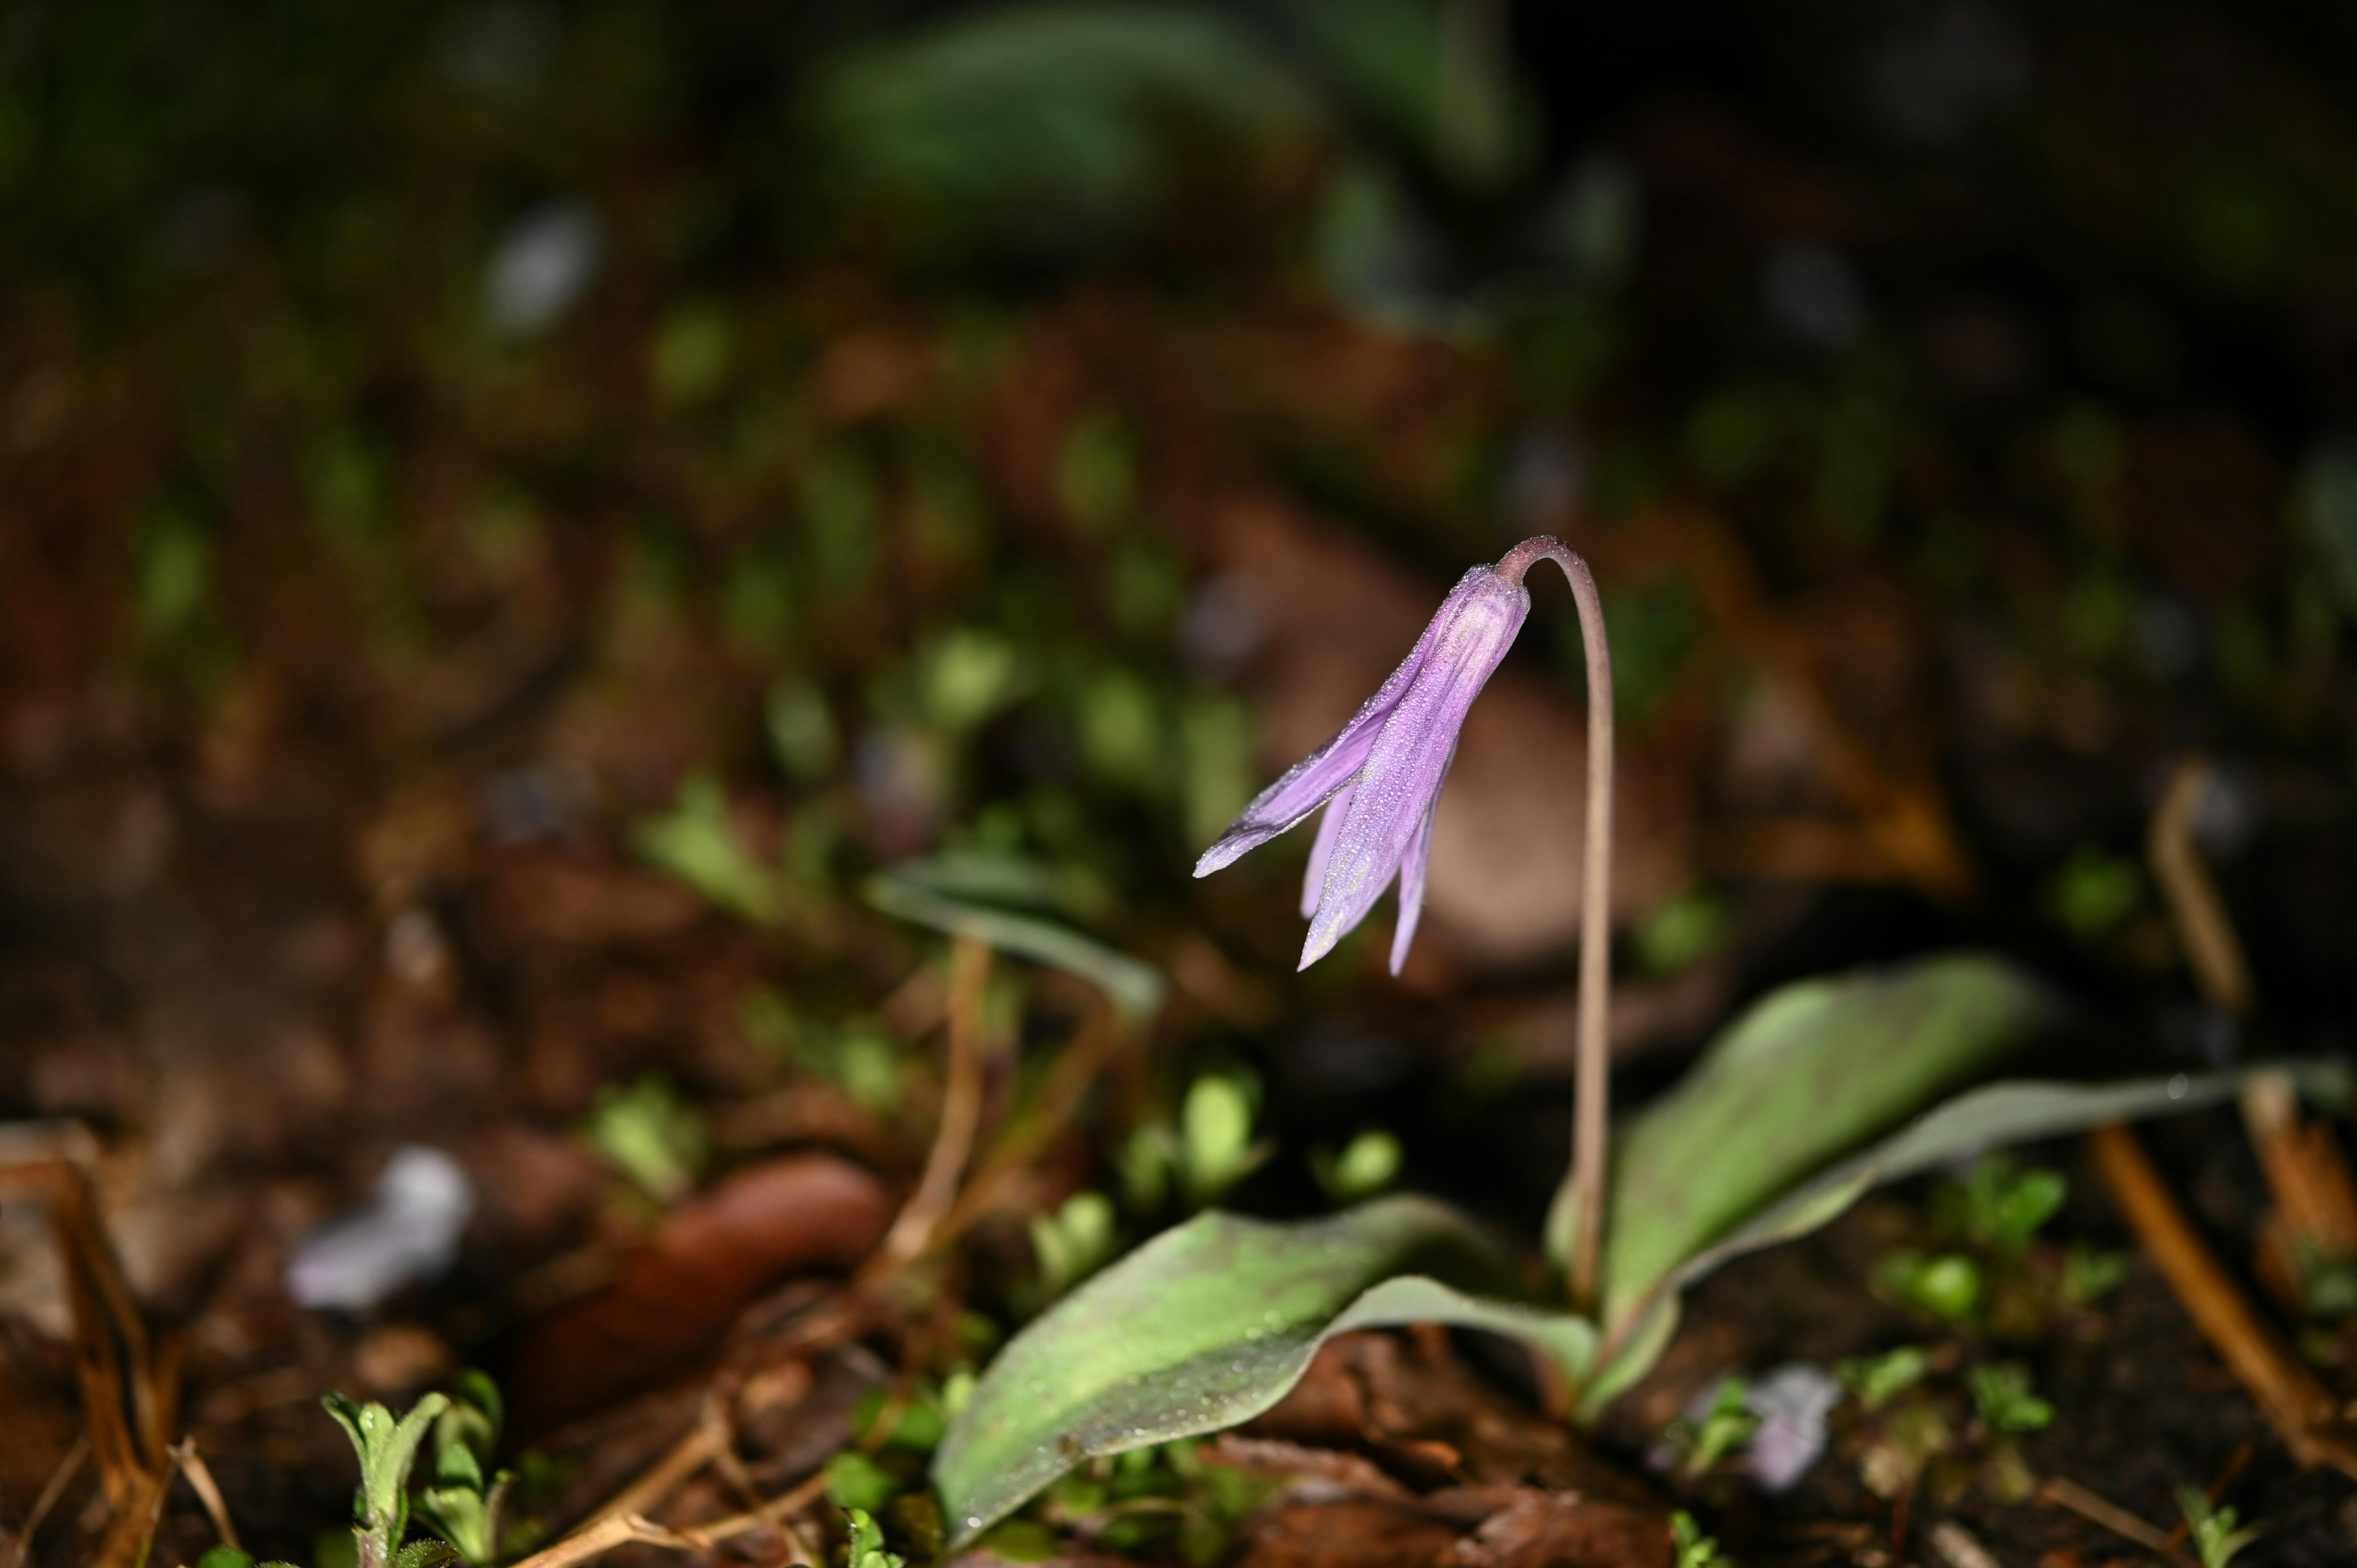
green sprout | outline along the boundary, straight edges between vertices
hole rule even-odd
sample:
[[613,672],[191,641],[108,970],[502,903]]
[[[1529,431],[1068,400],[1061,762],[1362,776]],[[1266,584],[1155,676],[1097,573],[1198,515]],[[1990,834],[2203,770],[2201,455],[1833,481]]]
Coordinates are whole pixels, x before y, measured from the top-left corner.
[[2237,1511],[2230,1507],[2215,1507],[2199,1487],[2185,1486],[2177,1488],[2176,1498],[2186,1522],[2202,1568],[2227,1568],[2233,1559],[2262,1532],[2255,1528],[2237,1529]]
[[1103,1194],[1084,1190],[1071,1197],[1053,1216],[1033,1216],[1028,1222],[1029,1236],[1040,1272],[1040,1283],[1045,1301],[1054,1299],[1111,1260],[1116,1245],[1114,1207]]
[[726,790],[716,775],[700,771],[683,781],[672,811],[639,822],[633,835],[634,847],[642,857],[690,886],[711,904],[757,924],[770,924],[781,913],[778,875],[746,849],[730,817]]
[[1179,1182],[1191,1206],[1200,1207],[1213,1202],[1264,1163],[1271,1152],[1269,1144],[1253,1140],[1255,1093],[1252,1082],[1241,1075],[1205,1075],[1193,1081],[1182,1104],[1178,1146]]
[[1700,1526],[1686,1510],[1673,1511],[1670,1520],[1676,1553],[1674,1568],[1736,1568],[1733,1561],[1723,1553],[1715,1539],[1704,1533]]
[[2041,1430],[2052,1423],[2056,1408],[2049,1402],[2034,1393],[2029,1370],[2019,1364],[2009,1362],[1975,1366],[1968,1374],[1973,1396],[1981,1418],[1992,1431],[2014,1433]]
[[1689,1479],[1700,1478],[1749,1440],[1761,1424],[1760,1418],[1748,1407],[1748,1383],[1739,1377],[1730,1376],[1721,1380],[1705,1414],[1698,1420],[1679,1419],[1671,1423],[1664,1435],[1674,1452],[1680,1455],[1679,1470]]
[[626,1087],[609,1086],[599,1092],[585,1131],[590,1144],[658,1202],[674,1202],[692,1188],[709,1154],[709,1136],[702,1115],[662,1073],[649,1071]]
[[397,1419],[381,1403],[357,1404],[339,1393],[329,1393],[322,1402],[347,1433],[360,1462],[361,1484],[355,1492],[353,1533],[357,1568],[430,1568],[456,1558],[450,1547],[438,1540],[403,1544],[410,1518],[409,1477],[420,1445],[431,1425],[450,1406],[447,1397],[437,1392],[425,1395],[404,1415]]
[[1863,1408],[1869,1412],[1880,1411],[1900,1393],[1921,1382],[1931,1369],[1931,1355],[1919,1345],[1900,1346],[1878,1356],[1845,1360],[1836,1368],[1837,1380],[1856,1395]]
[[867,1509],[847,1506],[845,1510],[848,1528],[845,1568],[905,1568],[906,1559],[887,1550],[882,1531]]
[[1927,1256],[1912,1251],[1900,1251],[1884,1260],[1877,1273],[1879,1284],[1900,1302],[1947,1323],[1959,1323],[1970,1318],[1982,1301],[1984,1283],[1981,1267],[1973,1258],[1957,1252]]
[[496,1562],[500,1554],[500,1511],[515,1474],[509,1470],[490,1471],[503,1421],[503,1404],[495,1384],[482,1371],[468,1369],[457,1378],[457,1392],[434,1423],[434,1462],[429,1482],[417,1495],[417,1509],[468,1564],[480,1568]]
[[2013,1160],[1994,1154],[1978,1161],[1963,1182],[1944,1184],[1932,1194],[1932,1219],[1942,1230],[2001,1254],[2018,1257],[2026,1251],[2036,1232],[2058,1213],[2068,1197],[2068,1184],[2061,1175],[2046,1170],[2018,1171]]
[[1387,1131],[1373,1129],[1358,1133],[1338,1157],[1320,1155],[1313,1163],[1313,1173],[1329,1197],[1338,1205],[1345,1205],[1373,1197],[1389,1187],[1397,1176],[1403,1162],[1403,1151],[1398,1139]]

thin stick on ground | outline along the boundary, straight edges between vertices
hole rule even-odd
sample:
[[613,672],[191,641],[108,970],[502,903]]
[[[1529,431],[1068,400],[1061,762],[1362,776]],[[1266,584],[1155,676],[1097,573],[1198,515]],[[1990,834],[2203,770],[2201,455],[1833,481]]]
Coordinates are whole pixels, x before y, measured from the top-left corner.
[[1609,1067],[1608,1037],[1614,754],[1614,720],[1610,657],[1599,593],[1587,561],[1558,540],[1543,535],[1520,543],[1497,564],[1499,574],[1516,583],[1539,558],[1553,560],[1563,571],[1573,594],[1581,633],[1587,687],[1588,732],[1577,1044],[1575,1127],[1569,1191],[1574,1229],[1566,1280],[1575,1309],[1592,1311],[1597,1302],[1603,1251],[1608,1168]]
[[2053,1477],[2041,1483],[2037,1495],[2041,1500],[2061,1507],[2173,1563],[2183,1563],[2187,1561],[2171,1537],[2136,1515],[2082,1486],[2064,1477]]
[[698,1526],[673,1528],[658,1525],[636,1512],[612,1514],[516,1563],[511,1568],[566,1568],[634,1541],[674,1550],[707,1552],[719,1543],[758,1529],[778,1525],[825,1495],[827,1482],[823,1470],[763,1506]]
[[86,1427],[77,1437],[38,1495],[16,1537],[11,1568],[22,1568],[29,1560],[34,1538],[91,1452],[91,1439]]
[[193,1434],[184,1435],[171,1451],[174,1462],[204,1508],[221,1543],[235,1551],[242,1551],[242,1546],[217,1482],[197,1447]]
[[2119,1208],[2200,1330],[2253,1398],[2296,1460],[2304,1466],[2328,1465],[2357,1477],[2357,1447],[2337,1425],[2334,1402],[2320,1383],[2266,1326],[2197,1235],[2150,1163],[2133,1132],[2113,1124],[2087,1134],[2091,1158]]
[[[2303,1295],[2304,1256],[2342,1260],[2357,1254],[2357,1184],[2328,1124],[2301,1117],[2293,1079],[2283,1069],[2266,1069],[2249,1073],[2238,1098],[2243,1119],[2274,1201],[2274,1211],[2263,1228],[2264,1279],[2287,1305],[2298,1307]],[[2233,1018],[2245,1019],[2255,1011],[2256,998],[2247,961],[2193,832],[2194,818],[2213,778],[2207,759],[2192,755],[2175,768],[2147,833],[2147,858],[2189,965],[2208,1002]]]
[[917,1187],[876,1254],[860,1273],[862,1283],[895,1271],[924,1251],[935,1230],[955,1198],[959,1178],[972,1149],[979,1120],[983,1084],[981,1037],[983,1006],[993,950],[976,938],[962,935],[953,938],[947,1026],[948,1056],[941,1122]]

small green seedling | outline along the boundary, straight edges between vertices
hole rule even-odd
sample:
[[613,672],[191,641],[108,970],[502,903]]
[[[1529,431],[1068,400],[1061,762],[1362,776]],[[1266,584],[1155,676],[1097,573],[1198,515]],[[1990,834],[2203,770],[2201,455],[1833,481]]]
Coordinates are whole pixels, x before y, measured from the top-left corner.
[[1313,1172],[1331,1200],[1340,1207],[1372,1197],[1388,1188],[1397,1176],[1403,1162],[1403,1150],[1397,1138],[1386,1131],[1376,1129],[1360,1133],[1336,1158],[1321,1155],[1313,1162]]
[[431,1568],[457,1558],[449,1546],[437,1540],[403,1544],[409,1520],[408,1479],[420,1445],[432,1423],[449,1407],[447,1397],[437,1392],[426,1395],[398,1420],[380,1403],[357,1404],[339,1393],[328,1395],[322,1403],[345,1430],[358,1455],[361,1480],[355,1495],[353,1534],[358,1568]]
[[731,819],[725,788],[715,774],[698,773],[683,781],[673,811],[637,824],[633,845],[643,858],[684,882],[713,905],[758,925],[777,920],[783,907],[778,875],[745,847]]
[[1215,1201],[1265,1161],[1272,1150],[1268,1143],[1253,1141],[1256,1095],[1250,1081],[1241,1075],[1209,1074],[1197,1079],[1190,1087],[1181,1108],[1179,1150],[1179,1182],[1189,1204],[1199,1208]]
[[610,1086],[599,1091],[585,1132],[591,1144],[651,1197],[662,1203],[675,1202],[692,1188],[709,1154],[710,1140],[703,1116],[660,1072],[647,1072],[626,1087]]
[[1679,1469],[1689,1480],[1701,1477],[1749,1441],[1761,1424],[1760,1418],[1748,1407],[1748,1385],[1743,1378],[1729,1376],[1721,1381],[1706,1413],[1699,1420],[1673,1422],[1665,1435],[1673,1450],[1680,1455]]
[[1932,1195],[1932,1218],[1939,1228],[1976,1246],[2012,1258],[2025,1253],[2035,1234],[2060,1211],[2068,1196],[2068,1183],[2059,1173],[2040,1169],[2019,1171],[2012,1160],[1998,1154],[1981,1158],[1963,1182],[1943,1184]]
[[1975,1259],[1958,1252],[1928,1256],[1913,1251],[1901,1251],[1886,1258],[1878,1271],[1878,1283],[1899,1301],[1945,1323],[1960,1323],[1970,1319],[1983,1300],[1984,1273]]
[[2123,1253],[2094,1249],[2081,1243],[2072,1243],[2064,1253],[2060,1287],[2064,1302],[2074,1306],[2087,1306],[2116,1286],[2126,1274],[2128,1260]]
[[2186,1522],[2202,1568],[2227,1568],[2233,1559],[2262,1532],[2255,1528],[2237,1529],[2237,1511],[2230,1507],[2215,1507],[2200,1488],[2185,1485],[2177,1489],[2176,1498]]
[[1920,1346],[1908,1345],[1896,1348],[1878,1356],[1845,1360],[1835,1369],[1838,1380],[1854,1393],[1865,1411],[1879,1412],[1902,1391],[1920,1383],[1931,1369],[1931,1355]]
[[1689,1513],[1683,1509],[1673,1512],[1670,1520],[1676,1553],[1674,1568],[1736,1568],[1733,1561],[1723,1553],[1715,1539],[1706,1534]]
[[1053,1216],[1033,1216],[1028,1222],[1029,1236],[1040,1272],[1041,1305],[1063,1294],[1112,1259],[1116,1243],[1114,1207],[1109,1198],[1096,1191],[1082,1191],[1069,1197]]
[[2018,1363],[1981,1364],[1971,1369],[1968,1378],[1975,1404],[1983,1422],[1994,1432],[2017,1433],[2040,1430],[2051,1423],[2056,1411],[2050,1402],[2034,1393],[2029,1370]]
[[500,1506],[515,1478],[511,1470],[490,1471],[503,1420],[502,1402],[495,1385],[486,1374],[470,1369],[457,1379],[457,1392],[435,1423],[432,1477],[417,1496],[417,1509],[468,1565],[484,1568],[500,1557]]
[[845,1568],[906,1568],[906,1559],[886,1548],[882,1530],[866,1509],[847,1506],[845,1510],[848,1530]]

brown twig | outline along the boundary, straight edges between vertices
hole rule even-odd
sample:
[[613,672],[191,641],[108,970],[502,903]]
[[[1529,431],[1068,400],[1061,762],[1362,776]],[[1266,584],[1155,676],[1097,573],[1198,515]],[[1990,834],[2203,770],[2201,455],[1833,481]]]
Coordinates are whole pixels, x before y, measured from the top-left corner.
[[[2328,1123],[2302,1119],[2292,1079],[2280,1069],[2261,1069],[2248,1075],[2239,1097],[2243,1119],[2273,1198],[2273,1211],[2261,1229],[2261,1279],[2291,1308],[2301,1305],[2305,1264],[2314,1255],[2342,1259],[2357,1256],[2357,1185]],[[2190,966],[2209,1002],[2235,1018],[2247,1018],[2255,1007],[2255,993],[2244,954],[2193,833],[2193,820],[2213,775],[2206,759],[2195,755],[2182,759],[2173,771],[2147,834],[2147,857]]]
[[927,1250],[934,1230],[955,1199],[958,1182],[972,1148],[979,1121],[983,1085],[982,1015],[993,950],[976,938],[962,935],[952,938],[950,995],[947,1017],[948,1058],[940,1125],[917,1187],[877,1252],[860,1273],[861,1283],[895,1272]]
[[636,1479],[591,1513],[583,1529],[618,1517],[640,1514],[654,1507],[713,1459],[719,1431],[708,1421],[701,1419]]
[[243,1549],[218,1484],[198,1449],[193,1434],[184,1435],[170,1452],[179,1473],[186,1477],[207,1513],[221,1543],[238,1552]]
[[91,1452],[91,1441],[87,1427],[77,1437],[41,1489],[18,1532],[12,1561],[13,1568],[21,1568],[28,1562],[34,1537]]
[[2131,1131],[2111,1124],[2087,1134],[2090,1155],[2117,1206],[2200,1330],[2255,1402],[2298,1462],[2306,1467],[2326,1463],[2357,1477],[2357,1449],[2337,1426],[2332,1398],[2256,1314],[2190,1225]]
[[512,1568],[566,1568],[622,1545],[636,1542],[684,1551],[708,1551],[722,1541],[760,1528],[773,1526],[815,1501],[826,1489],[826,1477],[822,1471],[761,1507],[698,1526],[673,1528],[658,1525],[635,1511],[603,1516],[588,1526],[514,1564]]
[[2147,1521],[2085,1487],[2062,1477],[2050,1477],[2040,1484],[2037,1495],[2042,1500],[2066,1509],[2130,1541],[2179,1564],[2186,1562],[2172,1538]]

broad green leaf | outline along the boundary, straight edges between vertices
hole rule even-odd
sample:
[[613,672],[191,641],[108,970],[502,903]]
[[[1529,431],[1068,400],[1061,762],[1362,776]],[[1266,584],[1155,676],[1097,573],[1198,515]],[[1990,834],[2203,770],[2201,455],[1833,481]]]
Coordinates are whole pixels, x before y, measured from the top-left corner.
[[1618,1326],[1678,1267],[1824,1166],[1968,1081],[2055,1024],[2059,1007],[2027,974],[2000,958],[1955,953],[1900,968],[1789,984],[1753,1005],[1719,1036],[1674,1090],[1634,1119],[1617,1142],[1608,1228],[1603,1322]]
[[1148,1017],[1159,1009],[1165,991],[1164,978],[1155,968],[1059,922],[1034,914],[992,906],[968,894],[946,892],[930,882],[921,866],[881,874],[866,884],[866,901],[882,912],[952,934],[967,936],[1001,950],[1067,970],[1095,984],[1134,1020]]
[[1351,1329],[1415,1322],[1444,1322],[1516,1336],[1535,1343],[1577,1376],[1588,1366],[1595,1336],[1585,1321],[1459,1290],[1512,1291],[1515,1274],[1504,1252],[1472,1221],[1427,1197],[1382,1198],[1330,1219],[1281,1225],[1211,1211],[1163,1233],[1089,1281],[1015,1337],[982,1379],[939,1447],[932,1472],[957,1541],[970,1540],[1082,1460],[1225,1429],[1269,1409],[1296,1383],[1326,1339]]
[[[1682,1261],[1628,1316],[1617,1320],[1597,1380],[1583,1392],[1582,1409],[1593,1411],[1641,1376],[1675,1330],[1678,1293],[1738,1256],[1806,1235],[1836,1219],[1870,1188],[1970,1157],[1999,1145],[2033,1142],[2104,1125],[2202,1109],[2233,1098],[2247,1071],[2098,1083],[2025,1080],[1998,1082],[1971,1090],[1912,1119],[1894,1134],[1795,1187],[1721,1239]],[[2288,1071],[2302,1092],[2330,1103],[2344,1100],[2349,1092],[2348,1071],[2337,1063],[2317,1062],[2265,1069]]]

